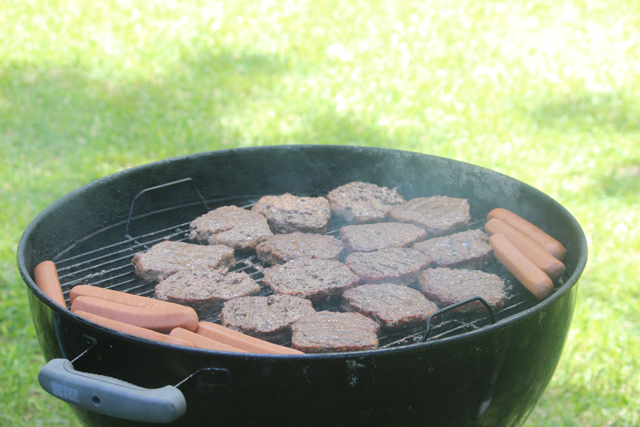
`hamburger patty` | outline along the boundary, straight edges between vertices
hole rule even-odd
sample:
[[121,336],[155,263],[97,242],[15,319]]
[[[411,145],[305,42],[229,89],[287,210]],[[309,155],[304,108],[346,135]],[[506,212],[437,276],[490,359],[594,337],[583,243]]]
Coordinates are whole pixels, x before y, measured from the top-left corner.
[[379,345],[378,336],[381,327],[372,320],[358,313],[342,313],[322,311],[301,318],[291,325],[292,334],[291,343],[292,348],[308,353],[323,353],[356,351],[377,349]]
[[408,285],[416,280],[420,270],[428,266],[431,261],[428,256],[415,249],[403,248],[387,248],[376,251],[367,253],[363,252],[358,252],[348,255],[344,263],[358,275],[363,283],[372,284],[389,283],[401,285]]
[[419,250],[429,256],[433,261],[432,267],[464,268],[473,269],[479,269],[486,265],[490,254],[494,251],[488,242],[490,237],[483,231],[479,230],[469,230],[450,235],[419,242],[414,244],[413,248]]
[[155,295],[157,299],[186,305],[194,308],[199,315],[216,316],[220,311],[225,302],[234,298],[260,294],[261,287],[247,274],[243,272],[230,272],[226,274],[213,270],[201,270],[199,271],[185,271],[177,273],[158,283],[155,288]]
[[205,242],[211,245],[222,244],[240,250],[246,251],[255,249],[256,245],[273,235],[265,217],[260,214],[232,205],[218,208],[207,213],[194,220],[190,225],[191,230],[190,239],[201,242]]
[[156,281],[164,279],[180,271],[191,270],[212,270],[229,268],[235,266],[234,252],[231,248],[221,245],[206,246],[172,241],[163,241],[153,246],[146,252],[136,254],[131,261],[135,266],[135,274],[147,281]]
[[338,259],[344,251],[345,247],[341,240],[328,235],[312,234],[298,232],[294,232],[289,234],[277,234],[256,246],[256,252],[259,259],[271,265],[278,264],[283,264],[294,259],[304,257],[326,259]]
[[395,222],[386,222],[382,223],[343,226],[340,230],[339,237],[345,243],[349,252],[370,252],[384,248],[397,247],[406,247],[410,246],[417,241],[423,240],[427,238],[427,232],[423,229],[412,224],[399,223]]
[[265,216],[273,233],[291,233],[297,231],[308,233],[326,234],[328,221],[331,215],[331,210],[329,202],[325,197],[300,197],[286,193],[279,196],[268,195],[263,197],[253,206],[251,210]]
[[[506,302],[507,296],[504,281],[496,275],[477,270],[438,268],[424,270],[419,277],[422,291],[427,297],[441,307],[445,307],[475,297],[481,297],[488,303],[495,312],[502,308]],[[472,312],[487,313],[486,307],[477,300],[452,310],[455,312],[462,313]]]
[[291,335],[290,324],[296,321],[303,316],[315,313],[311,301],[302,298],[286,295],[272,295],[268,296],[252,296],[235,298],[225,303],[221,313],[221,325],[245,334],[277,343],[281,343],[289,340]]
[[346,291],[343,296],[343,310],[350,312],[358,312],[370,318],[378,323],[383,327],[390,329],[400,329],[406,327],[425,326],[430,315],[438,310],[437,306],[426,298],[420,291],[409,287],[390,284],[381,284],[379,285],[363,285]]
[[387,217],[388,213],[390,209],[405,202],[404,198],[400,195],[395,190],[369,183],[354,181],[336,188],[328,193],[327,197],[331,204],[331,208],[334,214],[342,218],[349,223],[360,224],[384,221]]
[[347,266],[335,260],[328,260],[309,258],[298,258],[281,265],[277,265],[267,269],[262,280],[268,286],[277,294],[291,295],[309,299],[313,302],[321,302],[336,298],[341,297],[344,291],[358,284],[360,280]]
[[389,211],[389,217],[390,221],[394,221],[414,224],[423,228],[427,231],[430,237],[435,237],[453,233],[467,227],[470,220],[470,207],[467,200],[445,196],[434,196],[432,197],[415,198]]

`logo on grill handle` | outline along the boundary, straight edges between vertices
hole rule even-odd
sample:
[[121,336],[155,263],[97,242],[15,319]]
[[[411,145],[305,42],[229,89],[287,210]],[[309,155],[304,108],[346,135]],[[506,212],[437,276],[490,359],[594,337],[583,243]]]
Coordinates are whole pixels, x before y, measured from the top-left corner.
[[73,388],[67,387],[65,383],[59,384],[61,383],[51,382],[52,388],[52,394],[59,398],[67,401],[79,403],[80,402],[78,394],[79,394],[78,390]]

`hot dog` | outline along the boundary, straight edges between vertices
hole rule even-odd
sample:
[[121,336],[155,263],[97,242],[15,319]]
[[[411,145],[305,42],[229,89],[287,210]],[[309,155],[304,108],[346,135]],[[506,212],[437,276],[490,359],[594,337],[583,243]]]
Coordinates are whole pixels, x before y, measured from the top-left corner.
[[83,310],[79,310],[74,313],[101,326],[102,326],[121,332],[139,337],[171,344],[190,347],[194,347],[190,342],[172,336],[166,335],[143,328],[103,317],[82,311]]
[[204,321],[199,323],[199,327],[196,331],[197,334],[234,347],[253,353],[284,354],[295,354],[300,355],[305,353],[288,347],[275,344],[256,338],[244,334],[214,323]]
[[527,236],[539,244],[552,255],[561,261],[563,261],[566,255],[566,250],[561,243],[533,224],[510,211],[502,208],[497,208],[488,213],[487,220],[495,218],[500,219]]
[[67,308],[59,280],[55,264],[51,261],[43,261],[34,268],[34,279],[37,285],[42,292],[55,302],[65,308]]
[[177,311],[170,308],[158,307],[151,308],[127,305],[107,300],[86,296],[80,296],[75,298],[71,306],[71,312],[82,311],[121,322],[156,331],[157,332],[168,332],[177,327],[184,327],[193,328],[192,320],[186,315],[184,311]]
[[[97,287],[84,285],[78,285],[71,290],[70,297],[70,301],[73,305],[75,299],[82,296],[96,298],[102,300],[129,306],[143,308],[165,313],[170,313],[173,319],[184,318],[178,324],[174,324],[173,327],[179,326],[192,331],[197,330],[199,318],[196,312],[193,308],[155,299]],[[166,326],[170,328],[165,331],[169,332],[172,327]]]
[[547,298],[553,292],[553,281],[543,271],[532,262],[521,252],[502,234],[494,234],[489,238],[489,243],[494,250],[494,254],[498,261],[503,265],[515,276],[517,280],[529,290],[534,296],[540,300]]
[[170,336],[185,340],[189,342],[197,348],[208,349],[218,351],[246,353],[246,351],[215,341],[182,328],[175,328],[170,332]]
[[497,218],[493,218],[485,224],[485,229],[489,235],[502,234],[521,252],[531,261],[553,279],[561,277],[565,270],[564,264],[553,256],[538,244],[505,222]]

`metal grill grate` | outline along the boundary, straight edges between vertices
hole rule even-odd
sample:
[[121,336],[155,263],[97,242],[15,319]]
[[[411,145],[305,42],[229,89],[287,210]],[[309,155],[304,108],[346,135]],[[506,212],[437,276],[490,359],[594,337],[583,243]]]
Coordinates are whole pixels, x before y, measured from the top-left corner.
[[[90,285],[154,298],[155,283],[145,281],[137,276],[131,261],[136,253],[145,251],[155,244],[164,240],[189,241],[190,222],[186,222],[133,237],[127,235],[132,217],[130,213],[125,230],[123,240],[56,260],[57,269],[65,300],[69,305],[69,294],[75,285]],[[424,341],[429,341],[457,335],[475,330],[533,307],[537,302],[501,265],[494,261],[488,264],[483,270],[496,274],[503,278],[508,286],[509,298],[505,307],[493,316],[474,314],[455,314],[446,309],[441,310],[434,315],[427,330],[386,334],[380,337],[381,348],[408,345]],[[261,295],[268,295],[273,292],[261,282],[265,266],[254,253],[240,253],[236,252],[236,265],[230,271],[244,271],[260,284],[262,288]],[[228,200],[201,201],[208,210],[227,204]],[[212,314],[203,313],[200,320],[220,323],[219,314]],[[341,224],[330,224],[328,234],[337,235]],[[321,308],[340,312],[340,301],[334,305]],[[471,227],[482,227],[483,223],[482,219],[478,219]],[[193,209],[193,220],[199,215],[197,209]],[[249,203],[239,206],[250,208],[253,204]],[[67,249],[59,255],[73,252]]]
[[[156,283],[148,282],[137,276],[131,260],[136,253],[147,251],[151,246],[166,240],[189,242],[189,223],[184,223],[176,226],[167,228],[132,238],[94,250],[57,261],[56,263],[65,301],[69,304],[69,294],[75,285],[90,285],[153,298]],[[255,254],[239,253],[236,257],[236,265],[230,271],[245,271],[255,280],[259,282],[262,278],[262,273],[264,265]],[[201,320],[216,320],[210,318]]]

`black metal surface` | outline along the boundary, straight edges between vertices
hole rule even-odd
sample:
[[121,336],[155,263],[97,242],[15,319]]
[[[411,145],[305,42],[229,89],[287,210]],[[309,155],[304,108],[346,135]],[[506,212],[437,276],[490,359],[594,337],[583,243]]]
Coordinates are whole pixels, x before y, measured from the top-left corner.
[[[76,369],[111,376],[145,387],[158,387],[177,383],[193,375],[194,386],[186,393],[188,413],[173,425],[347,425],[506,426],[522,424],[543,392],[557,365],[570,325],[577,289],[576,282],[586,265],[587,249],[584,234],[573,217],[555,201],[529,186],[494,172],[451,160],[408,152],[354,147],[320,146],[292,146],[228,150],[171,159],[122,172],[87,185],[55,202],[29,225],[18,248],[18,264],[29,291],[30,305],[38,337],[46,359],[63,356],[72,360],[85,350],[85,335],[95,339],[99,344],[78,361]],[[568,248],[566,280],[549,299],[478,329],[417,344],[365,352],[301,356],[235,355],[177,347],[130,337],[94,325],[53,304],[36,288],[32,277],[34,265],[46,259],[64,259],[119,243],[125,227],[130,202],[140,190],[191,176],[206,200],[221,200],[228,204],[269,194],[323,195],[337,186],[357,179],[396,188],[407,198],[440,194],[469,199],[474,217],[481,217],[497,206],[521,214],[560,240]],[[161,212],[139,217],[133,225],[138,236],[191,221],[197,200],[187,191],[170,200],[160,191],[149,195],[139,212]],[[82,410],[73,409],[85,425],[136,425]],[[198,377],[209,369],[228,372],[229,383]],[[177,204],[186,208],[171,208]]]

